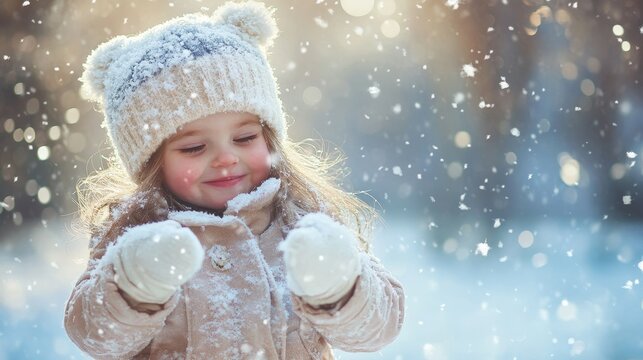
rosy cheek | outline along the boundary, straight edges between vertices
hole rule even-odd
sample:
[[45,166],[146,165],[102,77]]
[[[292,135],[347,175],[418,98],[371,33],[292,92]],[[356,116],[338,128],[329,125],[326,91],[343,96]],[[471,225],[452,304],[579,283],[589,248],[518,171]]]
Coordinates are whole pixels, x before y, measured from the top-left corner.
[[172,184],[176,187],[176,190],[180,190],[188,188],[193,185],[198,177],[197,172],[193,168],[189,167],[178,169],[171,176],[171,180]]
[[181,180],[187,185],[190,185],[196,182],[198,175],[197,171],[191,168],[189,168],[184,171],[183,176]]
[[267,153],[262,153],[252,158],[252,166],[255,171],[258,171],[265,174],[269,172],[271,161],[270,155]]

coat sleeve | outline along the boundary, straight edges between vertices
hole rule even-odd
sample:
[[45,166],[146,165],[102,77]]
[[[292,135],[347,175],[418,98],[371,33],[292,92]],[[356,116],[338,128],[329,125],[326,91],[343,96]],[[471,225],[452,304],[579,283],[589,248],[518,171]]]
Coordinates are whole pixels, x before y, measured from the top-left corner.
[[360,253],[362,264],[362,272],[358,277],[352,292],[331,307],[317,308],[310,305],[297,296],[292,296],[295,311],[303,321],[307,321],[334,347],[350,352],[368,352],[377,351],[393,341],[399,333],[404,319],[404,294],[402,286],[383,266],[376,257],[365,253]]
[[66,306],[64,318],[64,326],[71,340],[82,350],[94,358],[101,359],[118,359],[131,358],[143,350],[161,330],[167,317],[175,308],[179,298],[179,292],[173,295],[166,303],[161,305],[147,304],[133,304],[126,300],[114,281],[114,272],[111,260],[114,245],[107,246],[100,240],[97,245],[92,249],[87,268],[75,285]]

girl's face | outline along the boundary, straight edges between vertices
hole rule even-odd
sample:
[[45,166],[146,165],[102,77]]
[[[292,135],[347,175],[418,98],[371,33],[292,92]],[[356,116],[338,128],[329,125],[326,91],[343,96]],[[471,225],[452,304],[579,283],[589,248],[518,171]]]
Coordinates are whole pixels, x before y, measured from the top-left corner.
[[210,115],[193,121],[181,127],[178,132],[165,143],[162,150],[162,169],[164,184],[179,199],[198,206],[220,211],[225,209],[227,201],[239,194],[250,192],[268,178],[270,171],[270,155],[259,119],[256,115],[245,112],[226,112]]

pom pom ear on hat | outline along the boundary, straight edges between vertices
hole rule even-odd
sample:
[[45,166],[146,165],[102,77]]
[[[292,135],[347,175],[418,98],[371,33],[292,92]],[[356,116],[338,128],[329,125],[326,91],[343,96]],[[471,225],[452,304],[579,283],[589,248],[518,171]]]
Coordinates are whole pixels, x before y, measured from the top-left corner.
[[93,51],[87,59],[84,65],[84,71],[80,79],[82,83],[81,92],[85,97],[93,101],[102,102],[102,98],[105,90],[105,82],[107,77],[107,73],[111,64],[119,55],[127,38],[126,36],[117,36],[102,44]]
[[278,29],[273,14],[273,10],[267,8],[263,3],[251,1],[240,3],[229,2],[218,8],[212,16],[217,23],[229,25],[235,27],[244,38],[261,46],[267,47],[271,46],[274,39],[278,33]]

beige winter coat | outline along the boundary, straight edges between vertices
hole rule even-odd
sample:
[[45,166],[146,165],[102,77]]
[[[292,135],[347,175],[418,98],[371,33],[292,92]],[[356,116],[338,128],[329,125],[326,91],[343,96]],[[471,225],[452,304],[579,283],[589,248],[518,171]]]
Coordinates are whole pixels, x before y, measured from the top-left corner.
[[169,217],[190,228],[200,240],[207,254],[201,270],[166,303],[153,309],[154,305],[133,308],[123,297],[114,281],[113,266],[103,251],[94,251],[95,257],[89,261],[88,267],[75,286],[66,307],[65,328],[75,344],[94,358],[105,359],[334,359],[330,346],[347,351],[376,351],[392,341],[399,333],[404,317],[404,296],[401,284],[371,255],[362,252],[362,271],[352,292],[328,309],[316,309],[290,293],[286,285],[284,262],[276,247],[284,238],[283,223],[271,220],[272,203],[280,184],[279,179],[268,179],[250,194],[242,194],[233,199],[222,217],[195,211],[172,212]]

